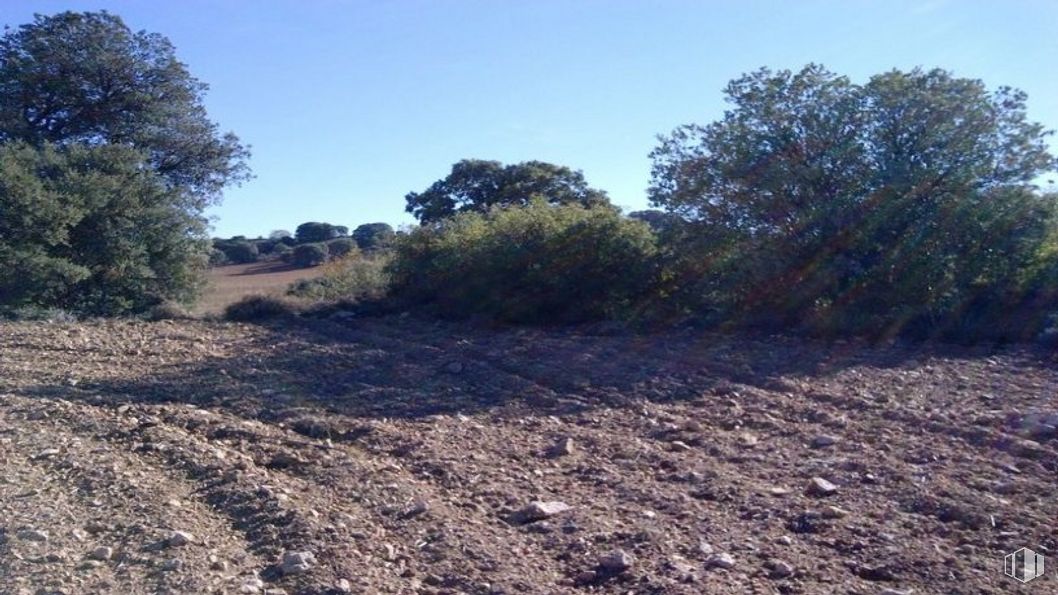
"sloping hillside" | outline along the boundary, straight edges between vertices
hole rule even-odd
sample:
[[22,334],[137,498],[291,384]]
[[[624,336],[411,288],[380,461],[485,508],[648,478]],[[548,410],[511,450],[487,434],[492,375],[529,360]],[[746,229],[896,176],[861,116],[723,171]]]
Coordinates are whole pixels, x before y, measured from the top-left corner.
[[[1053,354],[1015,349],[999,351],[827,345],[782,338],[742,338],[686,332],[652,336],[598,335],[572,331],[494,330],[401,317],[300,322],[270,327],[197,322],[0,324],[0,593],[639,593],[1006,593],[1017,585],[1002,574],[1002,555],[1027,545],[1046,555],[1058,552],[1058,439],[1058,367]],[[1039,579],[1042,593],[1058,585],[1053,575]]]

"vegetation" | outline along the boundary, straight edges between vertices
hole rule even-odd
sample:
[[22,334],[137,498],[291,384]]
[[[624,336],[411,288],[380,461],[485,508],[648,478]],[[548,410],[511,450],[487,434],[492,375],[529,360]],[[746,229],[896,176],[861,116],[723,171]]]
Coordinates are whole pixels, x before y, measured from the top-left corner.
[[486,213],[465,212],[440,222],[418,228],[397,244],[393,268],[394,293],[413,302],[431,304],[438,313],[449,316],[480,314],[511,322],[573,322],[627,316],[652,285],[655,238],[645,224],[623,218],[615,210],[586,208],[578,205],[552,206],[536,200],[525,207],[492,209]]
[[6,308],[30,307],[59,308],[86,315],[110,315],[139,311],[166,300],[187,301],[196,293],[209,252],[204,220],[196,212],[181,208],[182,194],[145,165],[142,154],[131,148],[113,145],[96,147],[43,145],[40,149],[20,141],[0,145],[0,266],[6,271],[0,278],[0,300]]
[[358,251],[358,245],[352,238],[339,238],[326,243],[328,256],[332,259],[341,258],[354,252]]
[[355,301],[384,298],[389,292],[390,277],[388,269],[390,258],[387,254],[378,254],[364,255],[354,252],[343,257],[323,265],[324,273],[320,277],[298,281],[292,285],[288,292],[291,296],[315,300],[348,300]]
[[[796,72],[761,69],[730,82],[725,92],[731,107],[718,122],[678,127],[655,148],[649,196],[656,209],[621,215],[603,191],[590,187],[580,171],[536,160],[514,164],[466,159],[424,191],[406,194],[406,207],[423,225],[405,234],[384,223],[367,223],[354,228],[314,221],[251,240],[241,236],[209,242],[204,211],[226,186],[247,179],[247,151],[234,135],[220,133],[202,108],[205,85],[191,77],[164,36],[132,31],[110,13],[63,12],[3,33],[0,39],[0,262],[0,315],[26,317],[55,311],[71,316],[139,313],[176,314],[200,289],[205,266],[279,259],[303,267],[328,266],[320,278],[297,283],[290,294],[317,299],[390,297],[449,315],[481,315],[512,322],[557,323],[633,316],[844,335],[1017,339],[1058,337],[1058,198],[1033,184],[1058,166],[1045,141],[1049,132],[1027,118],[1025,93],[936,70],[886,71],[859,85],[816,64]],[[278,308],[252,301],[233,310],[236,317]]]
[[354,229],[352,237],[356,242],[360,250],[369,252],[389,248],[395,240],[396,235],[392,227],[385,223],[369,223],[361,225]]
[[327,261],[328,255],[326,244],[318,243],[311,243],[309,244],[300,244],[295,247],[291,255],[291,262],[297,266],[302,267],[311,267],[320,265]]
[[582,173],[566,167],[538,161],[533,161],[505,166],[498,161],[462,160],[453,165],[451,173],[421,193],[412,192],[406,195],[406,211],[413,214],[421,223],[434,222],[458,213],[470,211],[484,213],[494,206],[526,205],[533,200],[543,200],[551,204],[576,204],[587,207],[610,205],[606,192],[589,187]]
[[327,223],[315,222],[306,222],[297,227],[295,233],[296,242],[299,244],[324,242],[344,236],[348,235],[348,228],[344,226],[338,226]]
[[887,72],[861,86],[812,64],[798,73],[761,70],[731,82],[726,93],[733,106],[718,123],[680,127],[653,152],[652,201],[692,222],[673,254],[677,269],[670,288],[681,293],[692,309],[745,323],[843,333],[911,334],[956,337],[994,335],[1023,338],[1039,331],[1044,313],[1055,309],[1053,275],[1053,256],[1041,256],[1041,245],[1055,233],[1055,197],[1042,195],[1030,183],[1056,165],[1046,148],[1044,129],[1026,119],[1024,94],[1006,87],[990,93],[980,81],[955,78],[943,71]]
[[219,134],[201,104],[205,86],[193,78],[175,57],[171,43],[157,34],[133,33],[114,14],[65,12],[54,16],[37,16],[32,23],[5,32],[0,41],[0,265],[7,271],[0,283],[0,307],[17,308],[27,306],[64,308],[81,314],[108,315],[139,311],[166,300],[188,301],[194,296],[210,253],[202,210],[217,199],[222,187],[246,178],[246,151],[232,134]]
[[238,322],[252,322],[292,316],[296,314],[299,309],[291,301],[273,296],[252,295],[246,297],[239,301],[231,304],[225,309],[224,316],[226,320]]

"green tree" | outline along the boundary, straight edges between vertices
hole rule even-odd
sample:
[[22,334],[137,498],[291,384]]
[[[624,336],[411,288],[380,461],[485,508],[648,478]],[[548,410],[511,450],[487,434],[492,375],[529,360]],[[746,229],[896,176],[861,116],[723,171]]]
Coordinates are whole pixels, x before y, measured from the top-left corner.
[[646,224],[623,217],[614,210],[582,207],[578,205],[551,206],[539,199],[523,207],[495,208],[485,213],[465,212],[439,222],[417,228],[397,242],[392,269],[395,295],[400,298],[430,304],[446,316],[484,315],[515,322],[561,323],[630,316],[642,299],[649,297],[654,283],[656,239]]
[[248,151],[232,133],[222,134],[208,118],[202,100],[207,86],[190,75],[185,65],[177,59],[172,45],[163,35],[131,31],[118,16],[105,12],[65,12],[50,16],[37,15],[33,22],[8,31],[0,39],[0,142],[25,141],[37,146],[51,144],[122,145],[140,150],[146,158],[144,164],[160,175],[171,188],[180,190],[183,209],[200,210],[218,199],[223,186],[246,179]]
[[0,277],[0,306],[15,307],[30,305],[62,308],[93,315],[107,315],[142,310],[166,300],[186,301],[193,297],[209,255],[205,219],[180,207],[182,196],[146,164],[146,157],[131,148],[116,146],[88,147],[77,145],[58,148],[48,144],[39,148],[20,142],[0,144],[0,266],[6,273]]
[[371,251],[385,248],[392,244],[395,238],[395,233],[392,227],[385,223],[370,223],[363,224],[354,229],[352,233],[352,238],[356,241],[359,248],[364,251]]
[[1005,87],[990,92],[981,81],[957,78],[942,70],[883,73],[860,86],[815,64],[798,72],[761,70],[732,81],[725,92],[733,106],[717,123],[679,127],[654,150],[651,201],[695,222],[697,249],[709,266],[694,273],[727,279],[730,304],[773,314],[784,323],[804,321],[822,313],[833,318],[872,318],[868,325],[889,326],[925,321],[936,326],[945,315],[964,310],[976,295],[1006,292],[1046,231],[1050,201],[1043,199],[1031,181],[1056,166],[1044,139],[1049,132],[1027,119],[1024,93]]
[[328,259],[328,252],[326,244],[318,243],[308,243],[304,244],[299,244],[294,250],[291,256],[292,263],[299,267],[307,268],[323,264]]
[[610,205],[606,192],[589,187],[581,171],[539,161],[532,161],[504,166],[501,162],[469,159],[455,163],[449,175],[433,184],[422,193],[412,192],[406,195],[406,211],[412,214],[423,223],[439,220],[459,212],[473,211],[485,212],[492,206],[527,205],[533,199],[542,199],[552,204],[577,204],[587,207]]
[[307,222],[300,225],[296,228],[295,235],[297,243],[314,243],[325,242],[348,234],[348,228],[344,226],[338,226],[327,223],[317,222]]

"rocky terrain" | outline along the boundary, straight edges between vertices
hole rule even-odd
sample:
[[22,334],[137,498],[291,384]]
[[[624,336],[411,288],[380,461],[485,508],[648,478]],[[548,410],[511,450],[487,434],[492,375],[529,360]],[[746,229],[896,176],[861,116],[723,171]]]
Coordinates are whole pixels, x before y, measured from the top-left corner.
[[0,324],[0,593],[319,593],[548,594],[846,593],[851,594],[1050,592],[1058,588],[1054,572],[1023,588],[1002,574],[1002,555],[1026,545],[1045,555],[1058,554],[1058,361],[1053,353],[1017,347],[980,349],[819,343],[778,337],[736,337],[687,331],[639,337],[597,329],[561,330],[492,329],[395,316],[370,319],[339,317],[262,326],[196,321]]

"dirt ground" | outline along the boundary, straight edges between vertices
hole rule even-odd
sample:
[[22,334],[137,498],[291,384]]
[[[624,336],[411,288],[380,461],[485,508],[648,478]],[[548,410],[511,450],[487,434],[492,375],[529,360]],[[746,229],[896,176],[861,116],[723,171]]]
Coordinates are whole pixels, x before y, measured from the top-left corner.
[[105,321],[75,324],[0,324],[0,593],[366,593],[499,594],[1046,593],[1058,591],[1055,571],[1023,587],[1003,574],[1003,555],[1026,545],[1048,557],[1058,552],[1058,367],[1055,354],[1026,348],[976,349],[816,343],[779,337],[741,338],[687,331],[637,337],[599,329],[557,330],[494,329],[394,316],[370,319],[346,317],[258,326],[225,323]]
[[250,294],[273,295],[283,295],[290,285],[298,280],[318,277],[323,271],[322,267],[306,268],[298,268],[279,261],[265,261],[257,263],[212,267],[207,276],[208,283],[202,297],[195,306],[194,311],[195,315],[217,314],[222,312],[226,306]]

